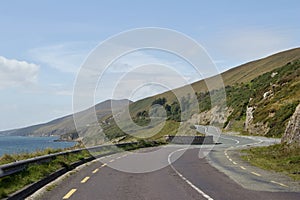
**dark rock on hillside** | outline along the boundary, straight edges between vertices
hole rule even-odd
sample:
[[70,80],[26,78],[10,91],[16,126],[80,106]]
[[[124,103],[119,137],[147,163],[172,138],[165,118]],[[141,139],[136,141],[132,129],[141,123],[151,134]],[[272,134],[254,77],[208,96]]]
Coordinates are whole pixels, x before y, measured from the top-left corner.
[[61,135],[59,140],[62,141],[74,141],[79,138],[79,136],[77,132],[75,131],[71,132],[69,132],[65,134]]

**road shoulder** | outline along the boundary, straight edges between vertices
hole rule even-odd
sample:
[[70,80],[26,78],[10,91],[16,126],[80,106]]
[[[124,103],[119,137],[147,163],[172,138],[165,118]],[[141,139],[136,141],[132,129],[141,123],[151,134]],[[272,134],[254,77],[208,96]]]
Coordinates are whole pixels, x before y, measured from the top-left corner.
[[217,148],[210,152],[210,153],[207,157],[208,162],[214,167],[225,174],[237,183],[243,187],[247,189],[259,191],[282,192],[300,192],[300,182],[296,181],[284,174],[276,172],[264,170],[260,168],[254,166],[249,163],[241,158],[242,154],[240,151],[241,148],[223,149],[219,149]]

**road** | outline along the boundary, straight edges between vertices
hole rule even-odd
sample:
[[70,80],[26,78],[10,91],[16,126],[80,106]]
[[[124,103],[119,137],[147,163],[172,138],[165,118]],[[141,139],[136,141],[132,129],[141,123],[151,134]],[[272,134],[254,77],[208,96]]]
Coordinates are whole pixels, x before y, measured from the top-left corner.
[[[250,200],[270,199],[274,200],[281,199],[300,199],[300,192],[299,183],[293,182],[287,177],[269,172],[264,171],[249,165],[240,160],[233,150],[235,148],[239,148],[244,145],[264,145],[273,141],[261,138],[260,139],[222,135],[218,139],[221,144],[216,145],[211,151],[212,146],[207,145],[187,147],[180,145],[158,147],[139,150],[136,152],[124,152],[102,158],[98,162],[94,162],[65,179],[55,187],[44,193],[40,199],[53,200],[61,199],[80,200],[86,199],[91,200],[101,199],[106,200],[131,199],[129,200],[154,199],[195,199],[206,200],[210,199],[221,200],[228,199],[233,200],[237,199]],[[214,134],[213,131],[207,131]],[[162,166],[163,168],[157,169]]]

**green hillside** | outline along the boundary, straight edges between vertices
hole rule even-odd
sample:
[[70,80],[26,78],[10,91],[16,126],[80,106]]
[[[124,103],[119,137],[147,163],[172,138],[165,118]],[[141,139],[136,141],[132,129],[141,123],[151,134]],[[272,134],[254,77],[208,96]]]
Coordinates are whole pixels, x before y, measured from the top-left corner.
[[[293,49],[282,52],[254,61],[247,63],[231,69],[221,74],[225,86],[230,86],[241,83],[246,83],[259,76],[265,73],[281,67],[290,62],[300,59],[300,48]],[[138,101],[132,104],[131,104],[130,108],[133,113],[137,113],[138,112],[149,108],[151,104],[155,99],[162,98],[166,98],[169,103],[174,102],[176,98],[174,94],[170,91],[164,93]],[[193,89],[198,93],[208,91],[204,80],[199,81],[192,84]],[[185,87],[176,89],[179,90],[185,90]],[[211,77],[212,80],[215,77]]]
[[[225,89],[227,98],[226,101],[229,112],[225,119],[224,123],[212,123],[215,125],[219,125],[227,131],[237,131],[249,134],[265,135],[271,137],[281,137],[284,132],[287,121],[293,113],[300,100],[299,92],[300,90],[299,80],[300,72],[300,49],[298,48],[273,55],[257,61],[254,61],[232,69],[222,74],[226,86]],[[167,92],[135,102],[130,105],[131,116],[137,124],[147,127],[149,120],[149,109],[152,104],[161,104],[167,112],[168,120],[164,128],[157,133],[156,137],[150,137],[158,139],[168,134],[175,134],[179,126],[181,110],[174,112],[178,103],[183,100],[177,100],[172,92]],[[200,81],[193,84],[198,100],[200,112],[209,112],[211,109],[210,95],[205,87],[204,81]],[[112,119],[110,125],[105,127],[106,135],[119,137],[124,136],[126,141],[126,134],[119,129]],[[184,120],[186,130],[181,130],[181,134],[197,134],[189,127],[193,124],[188,120]],[[147,134],[144,132],[157,132],[155,128],[145,129],[135,132],[136,137]],[[247,108],[252,108],[253,119],[249,120],[246,116],[247,112]],[[249,122],[247,127],[244,126],[247,119]],[[209,121],[204,124],[210,124],[213,122]],[[213,92],[217,95],[218,89]],[[177,90],[184,90],[184,87]],[[184,103],[189,103],[187,99]],[[132,138],[132,136],[127,136],[127,138]],[[160,102],[164,99],[163,103]]]
[[[224,129],[230,122],[232,127],[227,127],[229,130],[232,129],[239,131],[246,131],[252,134],[256,134],[265,135],[271,137],[281,137],[285,130],[288,120],[294,112],[296,107],[300,102],[300,60],[291,62],[281,67],[266,73],[246,83],[242,83],[234,86],[226,86],[227,100],[227,106],[233,108],[233,112],[229,116],[224,125]],[[247,107],[251,109],[251,115],[253,115],[253,119],[246,119]],[[244,124],[246,120],[249,120],[249,126],[239,126],[236,124]],[[258,131],[253,127],[261,127],[261,131]]]
[[[96,139],[100,130],[94,125],[89,126],[80,136],[84,138],[87,143],[95,144],[105,142],[115,142],[133,140],[137,138],[142,138],[161,139],[166,135],[176,134],[178,127],[180,134],[197,134],[192,125],[195,124],[211,124],[218,125],[229,131],[241,131],[253,134],[258,134],[277,137],[281,136],[286,123],[299,101],[299,67],[300,53],[300,48],[296,48],[269,56],[231,69],[221,74],[224,82],[227,99],[227,115],[224,120],[214,123],[208,118],[214,110],[211,106],[210,97],[204,80],[199,81],[191,84],[196,94],[198,100],[200,113],[188,109],[192,103],[188,95],[176,100],[175,95],[170,91],[134,102],[130,104],[130,113],[135,123],[141,126],[139,129],[132,131],[132,134],[126,135],[116,124],[111,115],[111,101],[109,100],[96,105],[97,115],[107,139],[102,136]],[[63,138],[73,138],[76,132],[72,115],[71,115],[46,123],[19,129],[1,132],[0,134],[13,135],[34,135],[38,136],[59,135],[63,135]],[[149,109],[152,104],[160,104],[166,110],[167,116],[167,120],[165,124],[159,122],[154,126],[148,127],[149,123]],[[189,120],[193,116],[208,116],[206,121]],[[252,108],[253,119],[247,119],[247,109]],[[81,116],[88,120],[90,116],[88,111],[83,111]],[[128,100],[119,101],[119,108],[128,103]],[[132,125],[127,125],[125,120],[123,123],[127,130],[133,129]],[[186,87],[182,87],[175,90],[179,93],[186,91]],[[215,95],[218,95],[218,89],[217,85],[214,89]],[[212,80],[216,77],[211,77],[206,80]],[[184,106],[180,109],[179,102]],[[179,117],[184,116],[184,121]],[[268,98],[262,98],[266,94]]]

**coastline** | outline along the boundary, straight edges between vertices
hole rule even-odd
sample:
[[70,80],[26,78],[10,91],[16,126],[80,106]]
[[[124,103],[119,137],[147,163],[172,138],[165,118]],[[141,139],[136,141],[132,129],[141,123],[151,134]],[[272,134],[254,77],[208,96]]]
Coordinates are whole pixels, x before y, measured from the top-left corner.
[[0,136],[0,156],[4,155],[5,154],[11,155],[12,154],[16,154],[33,153],[38,151],[42,151],[46,149],[62,149],[69,148],[74,146],[79,143],[76,141],[70,141],[60,140],[59,136],[36,136],[38,137],[32,136]]

